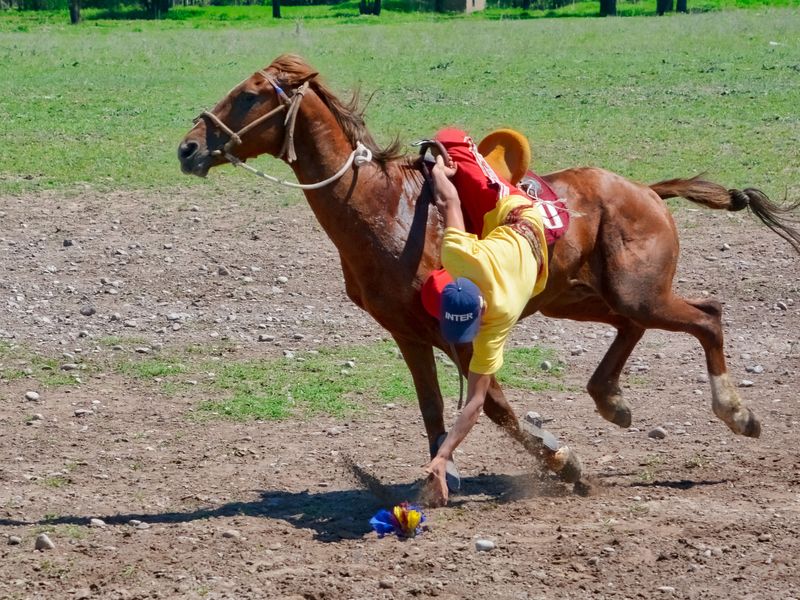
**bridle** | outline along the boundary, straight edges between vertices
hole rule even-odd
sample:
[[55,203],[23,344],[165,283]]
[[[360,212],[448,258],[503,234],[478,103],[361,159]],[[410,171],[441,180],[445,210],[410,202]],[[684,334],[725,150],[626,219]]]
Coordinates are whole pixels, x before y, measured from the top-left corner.
[[285,133],[282,147],[277,156],[290,164],[297,160],[294,143],[294,129],[301,101],[309,88],[309,81],[305,81],[288,96],[281,86],[277,79],[265,70],[257,71],[273,88],[280,102],[278,106],[244,126],[238,131],[234,131],[229,127],[215,114],[208,110],[202,111],[193,121],[196,125],[205,118],[209,120],[229,138],[222,148],[211,152],[212,156],[224,156],[229,162],[273,183],[306,190],[319,189],[341,178],[354,164],[357,168],[372,161],[372,152],[359,141],[356,146],[340,169],[332,176],[322,181],[311,184],[301,184],[278,179],[248,165],[232,153],[232,149],[242,144],[243,136],[280,112],[286,110],[286,115],[284,119]]

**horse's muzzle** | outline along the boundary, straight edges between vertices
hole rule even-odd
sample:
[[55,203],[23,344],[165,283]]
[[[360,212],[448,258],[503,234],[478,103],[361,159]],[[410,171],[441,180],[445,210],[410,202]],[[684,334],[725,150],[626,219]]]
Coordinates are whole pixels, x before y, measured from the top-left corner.
[[204,177],[206,176],[211,166],[211,155],[207,152],[202,152],[198,143],[192,140],[182,141],[178,148],[178,158],[181,165],[181,169],[184,174],[189,174]]

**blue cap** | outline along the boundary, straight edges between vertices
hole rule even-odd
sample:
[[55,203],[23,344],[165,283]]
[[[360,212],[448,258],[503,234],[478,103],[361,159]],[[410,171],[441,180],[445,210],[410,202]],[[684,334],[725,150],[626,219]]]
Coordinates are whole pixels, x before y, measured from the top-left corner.
[[478,287],[471,281],[465,278],[458,278],[445,286],[442,293],[440,325],[442,334],[447,342],[460,344],[471,342],[477,334],[480,327],[481,317],[481,293]]

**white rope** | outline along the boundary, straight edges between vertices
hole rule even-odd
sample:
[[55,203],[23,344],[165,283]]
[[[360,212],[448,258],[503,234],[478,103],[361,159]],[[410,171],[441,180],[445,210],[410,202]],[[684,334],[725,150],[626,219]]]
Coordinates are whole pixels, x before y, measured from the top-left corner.
[[372,152],[359,141],[356,147],[351,153],[342,167],[332,176],[322,181],[311,184],[301,184],[279,179],[263,172],[247,164],[228,152],[225,152],[225,157],[235,166],[241,167],[254,174],[272,183],[283,185],[287,187],[305,190],[312,190],[319,189],[341,178],[351,166],[360,167],[365,165],[372,161]]

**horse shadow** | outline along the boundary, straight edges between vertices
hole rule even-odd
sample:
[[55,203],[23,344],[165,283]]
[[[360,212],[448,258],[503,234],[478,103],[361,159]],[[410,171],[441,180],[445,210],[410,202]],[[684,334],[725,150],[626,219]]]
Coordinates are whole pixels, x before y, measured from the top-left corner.
[[[314,540],[325,543],[362,538],[371,531],[368,518],[380,508],[392,508],[386,504],[386,499],[412,499],[419,496],[419,484],[403,483],[382,486],[382,491],[377,494],[373,490],[356,487],[342,490],[289,492],[281,490],[261,490],[257,499],[250,501],[231,501],[218,506],[191,510],[150,513],[135,512],[85,516],[79,515],[66,515],[29,521],[0,518],[0,526],[46,526],[69,525],[89,526],[91,518],[101,518],[108,526],[129,525],[134,519],[148,524],[168,524],[185,523],[220,517],[248,516],[281,520],[296,528],[314,530]],[[508,503],[538,496],[543,497],[568,496],[572,494],[568,487],[555,481],[532,478],[529,474],[505,475],[487,474],[462,479],[462,489],[466,492],[451,496],[450,507],[463,506],[472,503]]]

